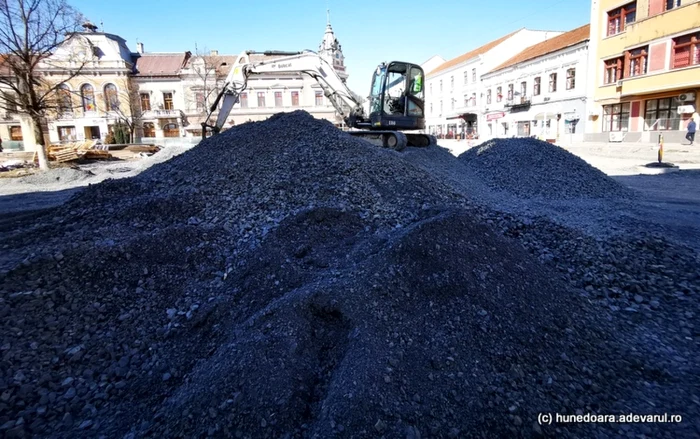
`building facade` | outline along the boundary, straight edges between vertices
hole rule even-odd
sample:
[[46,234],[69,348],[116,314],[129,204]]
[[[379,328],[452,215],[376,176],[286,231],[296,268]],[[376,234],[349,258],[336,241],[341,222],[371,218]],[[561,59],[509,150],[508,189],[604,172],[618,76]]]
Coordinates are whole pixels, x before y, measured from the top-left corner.
[[452,138],[458,136],[478,136],[485,121],[485,91],[480,77],[503,62],[532,45],[561,34],[561,32],[543,31],[520,29],[444,63],[426,75],[426,125],[428,133],[441,137]]
[[[55,85],[60,83],[56,91],[56,102],[47,116],[48,140],[53,143],[100,139],[104,140],[118,121],[131,119],[131,109],[129,103],[129,77],[133,67],[131,55],[124,39],[116,35],[98,32],[96,26],[87,23],[83,26],[85,31],[76,35],[65,44],[59,47],[54,54],[39,65],[39,70],[46,81]],[[79,67],[79,73],[73,77],[70,72]]]
[[485,93],[484,105],[485,121],[481,133],[484,138],[517,136],[522,137],[535,136],[544,140],[566,143],[583,140],[586,115],[586,80],[588,53],[589,24],[533,45],[482,76],[482,82]]
[[[41,63],[38,71],[47,81],[61,84],[56,94],[56,108],[47,114],[48,140],[52,144],[93,139],[105,141],[117,122],[125,123],[134,130],[134,141],[161,144],[182,142],[182,138],[190,138],[192,143],[201,137],[201,123],[205,120],[211,105],[220,91],[237,56],[220,55],[214,50],[205,56],[189,52],[161,53],[145,53],[143,43],[137,43],[137,52],[131,52],[122,37],[98,31],[97,27],[88,22],[84,26],[84,31],[67,40],[51,57]],[[303,109],[315,117],[328,120],[341,127],[343,122],[317,82],[306,74],[280,74],[252,76],[225,124],[224,129],[250,121],[265,120],[275,113]],[[3,109],[0,113],[0,136],[4,148],[33,151],[35,143],[31,120]],[[343,81],[348,79],[342,47],[328,21],[318,54],[330,63]],[[272,59],[279,56],[251,55],[252,62]],[[80,74],[73,74],[77,68]]]
[[631,1],[609,0],[592,0],[589,78],[594,78],[589,89],[588,119],[586,141],[599,141],[656,143],[662,133],[666,142],[682,142],[686,126],[697,110],[700,97],[700,0],[643,0]]

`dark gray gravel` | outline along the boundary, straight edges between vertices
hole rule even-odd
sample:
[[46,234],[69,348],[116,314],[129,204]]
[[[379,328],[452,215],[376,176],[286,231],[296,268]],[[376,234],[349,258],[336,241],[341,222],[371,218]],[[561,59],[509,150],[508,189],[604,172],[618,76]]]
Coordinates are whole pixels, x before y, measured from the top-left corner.
[[543,197],[549,200],[580,198],[624,198],[630,196],[630,191],[597,169],[591,166],[582,159],[558,146],[532,138],[511,138],[490,140],[461,154],[458,159],[465,161],[472,173],[476,174],[493,188],[511,193],[524,198]]
[[[90,186],[59,209],[0,222],[0,355],[0,433],[6,437],[245,437],[641,437],[693,437],[700,434],[697,307],[697,255],[650,235],[600,241],[542,218],[530,219],[495,211],[474,201],[469,190],[415,164],[415,150],[405,154],[372,146],[300,111],[236,127],[134,177]],[[580,413],[673,413],[685,416],[682,424],[591,424],[540,426],[536,421],[538,412]]]

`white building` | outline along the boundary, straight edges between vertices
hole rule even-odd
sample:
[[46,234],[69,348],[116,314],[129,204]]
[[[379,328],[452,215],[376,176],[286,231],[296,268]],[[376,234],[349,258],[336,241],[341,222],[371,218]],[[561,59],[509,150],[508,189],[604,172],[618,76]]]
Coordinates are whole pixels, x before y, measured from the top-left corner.
[[446,62],[425,75],[427,80],[426,102],[427,112],[426,125],[429,133],[442,137],[451,137],[469,135],[478,135],[480,126],[485,122],[484,107],[485,90],[481,82],[481,76],[521,51],[530,46],[561,34],[561,32],[529,30],[523,28]]
[[438,55],[435,55],[430,58],[421,64],[421,68],[423,69],[425,73],[429,73],[435,70],[440,66],[448,61]]
[[585,119],[587,80],[586,76],[588,57],[589,24],[529,47],[482,76],[482,84],[486,97],[478,108],[485,116],[485,122],[480,132],[482,138],[520,136],[536,136],[544,140],[570,142],[583,140]]
[[187,63],[191,56],[191,52],[167,53],[143,53],[143,43],[138,43],[138,52],[135,56],[134,72],[131,78],[136,93],[135,100],[134,120],[137,127],[135,136],[143,142],[153,142],[157,139],[179,137],[185,136],[185,119],[183,111],[185,107],[185,99],[183,86],[180,76],[181,71]]

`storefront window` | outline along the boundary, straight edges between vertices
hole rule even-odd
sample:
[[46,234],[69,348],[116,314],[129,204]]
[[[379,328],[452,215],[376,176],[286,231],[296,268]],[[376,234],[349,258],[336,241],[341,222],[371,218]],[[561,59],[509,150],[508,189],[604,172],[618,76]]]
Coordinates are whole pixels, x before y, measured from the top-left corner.
[[675,98],[663,98],[657,99],[647,100],[645,104],[645,130],[653,131],[654,130],[680,130],[680,115],[677,113],[678,103]]
[[630,103],[625,103],[623,104],[619,104],[603,106],[603,132],[618,131],[629,131]]

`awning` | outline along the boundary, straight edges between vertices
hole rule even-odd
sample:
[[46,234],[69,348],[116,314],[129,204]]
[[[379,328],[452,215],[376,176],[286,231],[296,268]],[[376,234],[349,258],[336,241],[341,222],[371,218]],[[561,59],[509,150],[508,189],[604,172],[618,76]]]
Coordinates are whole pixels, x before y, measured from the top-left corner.
[[469,122],[473,122],[477,121],[478,117],[479,116],[475,113],[460,113],[456,114],[453,114],[447,117],[446,116],[446,120],[450,120],[461,119]]
[[547,120],[556,119],[557,117],[557,113],[555,112],[542,112],[535,115],[532,120]]

